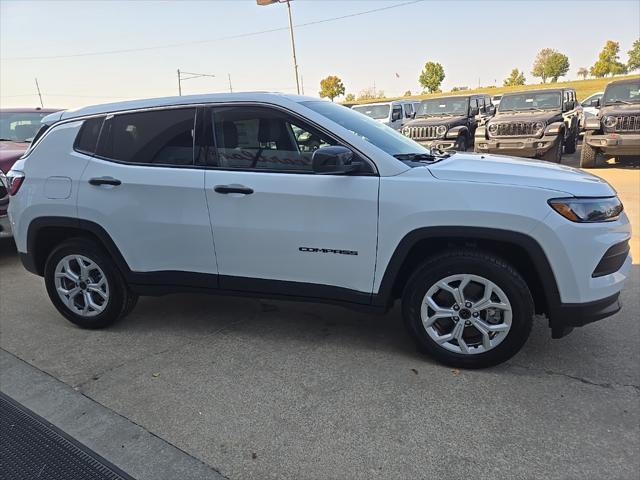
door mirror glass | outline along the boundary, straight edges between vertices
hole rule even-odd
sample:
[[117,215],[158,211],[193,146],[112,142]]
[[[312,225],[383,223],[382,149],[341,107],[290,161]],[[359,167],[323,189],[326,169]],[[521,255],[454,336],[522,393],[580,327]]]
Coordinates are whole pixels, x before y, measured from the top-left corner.
[[492,115],[494,115],[496,111],[496,106],[494,105],[490,105],[492,106],[488,107],[488,113]]
[[317,174],[345,174],[359,170],[360,164],[353,162],[353,151],[343,146],[337,145],[333,146],[321,147],[314,152],[312,156],[312,161],[313,171]]
[[477,107],[472,107],[471,106],[469,115],[471,116],[475,116],[479,114],[479,108]]
[[400,120],[402,117],[402,108],[400,107],[394,107],[394,108],[392,111],[392,116],[391,120],[394,121]]
[[575,102],[572,100],[568,100],[570,101],[565,102],[565,111],[569,111],[574,109],[575,107]]
[[592,100],[591,99],[590,106],[598,108],[600,105],[600,99],[598,98],[596,98]]

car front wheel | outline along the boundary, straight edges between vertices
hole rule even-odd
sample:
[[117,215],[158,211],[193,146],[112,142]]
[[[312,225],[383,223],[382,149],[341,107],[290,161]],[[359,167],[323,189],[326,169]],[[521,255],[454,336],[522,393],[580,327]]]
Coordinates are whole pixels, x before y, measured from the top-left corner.
[[137,298],[128,289],[120,273],[109,256],[97,244],[87,239],[79,238],[66,241],[54,249],[49,256],[45,265],[44,280],[49,297],[59,312],[71,322],[81,327],[93,329],[106,327],[130,312]]
[[495,255],[468,250],[451,250],[427,260],[416,270],[407,283],[403,297],[403,315],[408,329],[421,351],[448,365],[465,368],[484,368],[504,362],[518,352],[527,340],[532,327],[534,310],[532,296],[523,278],[511,265]]

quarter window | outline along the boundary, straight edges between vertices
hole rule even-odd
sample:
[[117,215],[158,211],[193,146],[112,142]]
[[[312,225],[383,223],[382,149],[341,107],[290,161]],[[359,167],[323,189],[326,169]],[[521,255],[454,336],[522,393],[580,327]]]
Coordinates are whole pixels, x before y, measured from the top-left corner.
[[314,151],[321,147],[338,144],[334,140],[291,116],[277,110],[261,107],[221,107],[213,109],[213,129],[215,140],[215,154],[207,155],[206,164],[212,166],[231,169],[304,172],[312,172],[311,158]]
[[123,114],[119,114],[107,120],[102,130],[97,151],[98,155],[106,158],[128,163],[184,166],[193,165],[193,146],[194,138],[195,108],[158,110]]
[[104,121],[104,116],[101,117],[91,118],[84,121],[75,141],[74,149],[80,152],[92,155],[95,153],[99,135]]

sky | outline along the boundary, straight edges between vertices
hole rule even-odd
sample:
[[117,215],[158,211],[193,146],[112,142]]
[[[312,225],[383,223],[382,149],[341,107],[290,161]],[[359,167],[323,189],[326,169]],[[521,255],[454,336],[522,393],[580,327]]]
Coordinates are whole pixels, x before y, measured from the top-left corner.
[[[234,91],[265,90],[296,93],[286,5],[257,6],[255,0],[144,1],[140,0],[74,1],[36,1],[0,0],[0,107],[39,105],[34,78],[38,79],[45,106],[69,108],[124,99],[177,95],[177,69],[216,76],[185,80],[182,85],[183,94],[229,91],[229,74]],[[402,95],[407,89],[419,94],[418,76],[426,61],[440,62],[445,69],[444,91],[456,86],[500,85],[514,67],[524,71],[528,83],[536,83],[530,73],[535,54],[542,48],[555,48],[569,57],[571,67],[566,79],[575,79],[578,68],[591,66],[607,39],[620,42],[622,62],[633,42],[640,37],[640,0],[579,0],[413,1],[291,0],[298,61],[305,94],[317,97],[321,78],[338,74],[348,91],[356,94],[372,85],[390,95]],[[311,25],[303,24],[392,6],[398,7]],[[255,35],[243,35],[275,29]]]

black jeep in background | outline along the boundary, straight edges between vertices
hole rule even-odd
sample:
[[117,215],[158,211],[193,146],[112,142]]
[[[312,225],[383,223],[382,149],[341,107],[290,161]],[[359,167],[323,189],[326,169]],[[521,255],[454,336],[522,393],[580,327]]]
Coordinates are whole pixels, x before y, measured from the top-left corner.
[[599,111],[596,117],[587,118],[585,122],[585,132],[580,162],[582,168],[592,168],[597,166],[599,153],[603,153],[609,156],[614,156],[618,162],[624,157],[640,156],[640,77],[612,82],[608,84],[601,99],[596,102]]
[[580,129],[579,119],[582,113],[582,108],[576,98],[576,94],[573,88],[552,89],[523,91],[504,94],[501,100],[495,116],[484,126],[477,128],[475,138],[475,152],[493,153],[536,158],[559,163],[564,149],[565,153],[575,153]]
[[492,104],[489,95],[483,94],[474,95],[441,97],[423,100],[417,108],[415,118],[405,124],[401,131],[404,135],[429,148],[434,148],[440,150],[449,150],[466,151],[472,144],[476,128],[484,122],[495,113],[495,108]]

